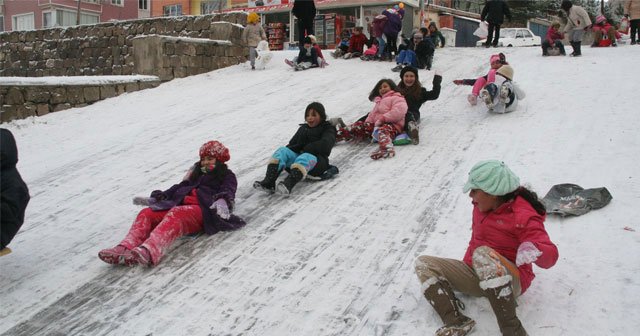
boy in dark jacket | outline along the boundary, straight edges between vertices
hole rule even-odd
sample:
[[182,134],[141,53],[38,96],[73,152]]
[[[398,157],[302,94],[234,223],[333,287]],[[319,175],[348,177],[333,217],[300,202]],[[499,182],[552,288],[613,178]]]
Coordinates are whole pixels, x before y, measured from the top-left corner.
[[[255,181],[253,187],[271,193],[277,192],[284,195],[290,194],[294,186],[308,175],[319,177],[329,168],[329,156],[336,141],[336,128],[328,122],[324,107],[321,103],[313,102],[305,108],[305,119],[306,123],[302,124],[286,146],[278,148],[273,154],[267,167],[265,178],[261,181]],[[281,172],[286,169],[290,172],[288,176],[276,186],[276,181]]]
[[18,152],[15,139],[10,131],[0,127],[0,184],[1,190],[0,194],[1,202],[0,225],[0,255],[6,254],[11,251],[7,246],[17,233],[24,221],[25,210],[30,198],[27,186],[21,177],[16,167],[18,160]]
[[505,15],[510,22],[512,19],[511,13],[507,3],[503,0],[487,0],[481,14],[481,21],[487,21],[488,25],[488,34],[485,46],[487,48],[491,46],[497,47],[500,35],[500,27],[504,21]]

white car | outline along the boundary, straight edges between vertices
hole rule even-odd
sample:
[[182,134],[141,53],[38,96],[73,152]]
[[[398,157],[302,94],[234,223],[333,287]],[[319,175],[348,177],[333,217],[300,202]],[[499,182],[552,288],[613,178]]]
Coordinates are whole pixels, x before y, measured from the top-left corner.
[[[541,45],[541,37],[535,35],[527,28],[502,28],[500,31],[500,37],[498,42],[498,46],[514,47],[527,46],[537,46]],[[481,40],[477,41],[476,46],[479,47],[483,46],[486,42],[486,38]]]

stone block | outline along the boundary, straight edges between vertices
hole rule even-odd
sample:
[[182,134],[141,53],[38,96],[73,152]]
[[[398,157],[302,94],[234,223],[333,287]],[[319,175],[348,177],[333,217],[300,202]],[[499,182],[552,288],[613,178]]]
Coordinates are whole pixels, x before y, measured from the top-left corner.
[[92,86],[83,88],[84,100],[87,103],[92,103],[100,100],[100,87],[95,86]]
[[2,110],[0,113],[0,122],[8,122],[12,120],[21,119],[22,115],[17,107],[22,105],[4,105],[2,106]]
[[116,95],[116,91],[114,86],[112,85],[104,85],[100,87],[100,99],[103,100],[109,98],[115,97]]
[[26,102],[39,103],[48,103],[50,98],[50,94],[47,86],[27,86],[24,90],[25,94],[24,94]]
[[84,93],[82,87],[81,87],[72,86],[67,88],[67,100],[65,100],[73,105],[76,105],[82,103],[84,103]]
[[5,103],[9,105],[21,105],[25,103],[25,100],[22,92],[23,91],[16,87],[10,87],[5,98]]
[[52,111],[52,112],[56,112],[68,109],[69,109],[73,106],[69,103],[61,103],[63,104],[58,104],[53,106]]
[[139,91],[139,85],[136,81],[135,83],[126,83],[125,86],[125,91],[128,92],[132,92]]
[[37,104],[36,107],[36,112],[38,116],[42,116],[48,114],[50,111],[51,113],[50,106],[47,104]]

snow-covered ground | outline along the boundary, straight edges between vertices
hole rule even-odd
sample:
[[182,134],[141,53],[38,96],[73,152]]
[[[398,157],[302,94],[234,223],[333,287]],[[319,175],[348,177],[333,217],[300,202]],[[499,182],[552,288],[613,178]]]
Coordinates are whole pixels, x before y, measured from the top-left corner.
[[[449,48],[438,50],[434,65],[445,77],[440,98],[422,106],[421,145],[399,147],[394,159],[372,161],[369,157],[374,145],[338,143],[330,158],[341,173],[330,181],[301,183],[291,198],[271,197],[251,189],[252,181],[262,179],[269,154],[288,141],[303,120],[304,106],[313,101],[323,102],[330,117],[343,117],[348,123],[372,109],[367,94],[381,77],[398,78],[390,63],[332,60],[327,68],[294,73],[282,60],[295,56],[293,51],[276,52],[266,70],[251,71],[246,64],[166,83],[156,88],[126,94],[88,106],[1,125],[14,132],[20,152],[19,168],[32,194],[24,226],[10,245],[14,252],[0,259],[0,334],[9,335],[431,335],[442,323],[422,296],[412,263],[421,253],[462,259],[470,235],[471,203],[462,188],[471,165],[482,159],[502,159],[542,197],[553,184],[573,182],[586,188],[606,186],[615,198],[607,207],[574,218],[549,217],[545,226],[561,252],[557,265],[547,271],[534,267],[537,277],[519,301],[518,313],[530,335],[635,335],[640,329],[640,235],[640,181],[639,46],[584,50],[583,58],[541,57],[539,48],[502,48],[515,70],[515,79],[528,95],[515,113],[489,115],[482,106],[470,107],[465,98],[471,87],[452,85],[454,78],[474,78],[487,72],[489,55],[497,49]],[[197,157],[198,146],[211,139],[219,139],[231,149],[230,166],[239,178],[236,213],[246,219],[249,225],[238,231],[178,240],[159,266],[152,269],[113,267],[98,260],[97,251],[120,242],[140,208],[131,204],[132,197],[177,183]],[[462,296],[467,314],[478,322],[474,335],[497,335],[499,331],[487,299]],[[434,71],[420,70],[420,80],[430,89]]]

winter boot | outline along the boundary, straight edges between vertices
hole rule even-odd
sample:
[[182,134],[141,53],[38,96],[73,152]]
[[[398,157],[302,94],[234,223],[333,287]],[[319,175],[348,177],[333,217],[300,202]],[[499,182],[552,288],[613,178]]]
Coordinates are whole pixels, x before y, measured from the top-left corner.
[[577,57],[582,56],[581,53],[581,42],[579,41],[571,41],[570,43],[573,48],[573,52],[569,55],[572,56]]
[[284,181],[278,183],[277,188],[277,193],[284,195],[289,195],[291,192],[294,186],[304,178],[306,174],[305,168],[297,165],[297,164],[293,164],[289,174]]
[[516,315],[516,300],[511,287],[511,281],[506,284],[495,288],[489,288],[485,290],[485,296],[489,299],[490,303],[498,322],[502,335],[515,336],[526,336],[528,335],[517,316]]
[[467,97],[469,103],[473,106],[477,105],[477,96],[473,94],[469,94]]
[[475,321],[461,313],[458,308],[464,310],[464,305],[456,297],[448,282],[440,280],[429,286],[423,293],[425,297],[443,321],[444,325],[436,331],[436,336],[464,336],[471,332],[475,325]]
[[419,144],[419,129],[418,124],[414,121],[413,120],[408,122],[408,131],[412,144],[417,145]]
[[255,181],[253,185],[254,189],[259,189],[271,194],[275,192],[275,187],[276,187],[275,183],[280,173],[279,166],[279,162],[272,162],[268,164],[266,173],[265,178],[261,181]]
[[391,69],[394,72],[399,72],[403,69],[403,65],[402,64],[398,64],[397,66]]
[[110,264],[119,265],[123,265],[132,266],[137,263],[133,257],[131,250],[126,247],[122,245],[118,245],[115,247],[101,250],[98,254],[99,258],[106,263]]
[[149,250],[146,247],[140,246],[131,250],[131,254],[132,254],[134,260],[139,264],[143,266],[147,266],[148,267],[153,265],[151,257]]
[[500,89],[499,98],[499,99],[501,102],[506,104],[509,97],[511,93],[509,88],[505,85],[502,85]]
[[488,88],[483,88],[480,93],[480,97],[488,108],[490,109],[494,106],[492,98],[490,92],[486,89]]

